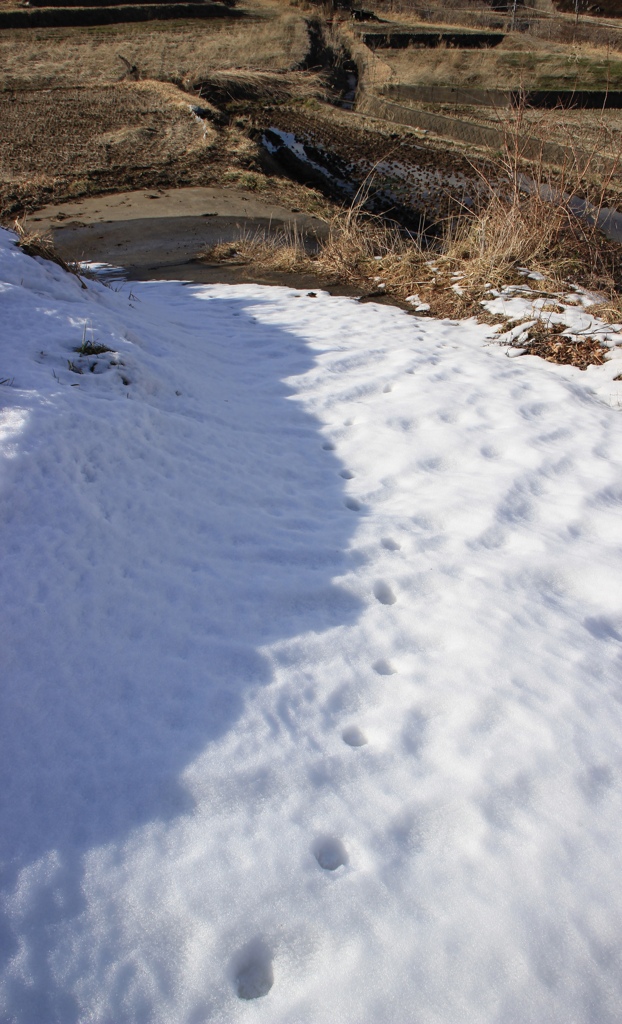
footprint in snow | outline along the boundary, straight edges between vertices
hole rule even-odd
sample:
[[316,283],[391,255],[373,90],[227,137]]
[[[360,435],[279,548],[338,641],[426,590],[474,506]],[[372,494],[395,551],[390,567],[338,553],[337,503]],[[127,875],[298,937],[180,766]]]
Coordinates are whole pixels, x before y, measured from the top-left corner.
[[397,600],[390,586],[385,581],[377,581],[374,585],[373,589],[374,595],[379,602],[385,605],[393,605]]
[[365,735],[359,727],[354,725],[352,725],[345,728],[342,733],[342,739],[348,746],[355,747],[359,747],[367,744],[368,741]]
[[323,837],[315,841],[312,850],[314,855],[320,867],[327,871],[335,871],[340,867],[347,864],[349,859],[347,851],[342,841],[333,837]]
[[239,998],[245,1000],[251,1000],[267,995],[274,983],[274,974],[271,953],[263,940],[259,938],[253,940],[240,950],[234,961],[234,974],[236,991]]
[[393,387],[391,383],[387,383],[383,388],[383,393],[388,394],[386,393],[391,393],[393,389]]
[[488,459],[495,459],[499,458],[499,451],[492,445],[485,445],[480,448],[480,452],[482,456]]
[[355,475],[352,471],[348,469],[345,469],[341,471],[339,475],[344,479],[349,480],[353,479]]
[[344,503],[346,508],[356,512],[360,511],[362,507],[360,502],[353,498],[347,498]]
[[322,449],[326,451],[333,451],[337,448],[336,447],[335,443],[331,441],[327,441],[322,444]]
[[401,549],[401,545],[393,539],[389,537],[384,537],[386,538],[382,538],[381,543],[384,548],[390,551],[396,551]]
[[393,665],[386,659],[380,659],[371,666],[378,675],[386,676],[396,674],[397,671]]

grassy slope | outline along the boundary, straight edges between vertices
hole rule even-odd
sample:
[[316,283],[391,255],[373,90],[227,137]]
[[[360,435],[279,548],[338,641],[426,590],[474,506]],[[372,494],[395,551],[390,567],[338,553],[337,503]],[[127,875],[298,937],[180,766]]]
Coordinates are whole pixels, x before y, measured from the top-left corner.
[[118,81],[125,71],[119,54],[138,67],[141,77],[174,82],[200,77],[215,69],[238,67],[266,68],[272,70],[287,69],[303,58],[308,46],[304,18],[272,4],[256,1],[245,5],[253,16],[246,20],[229,22],[195,21],[159,22],[79,28],[21,30],[0,32],[0,89],[103,84]]
[[441,48],[434,50],[383,51],[382,57],[393,70],[396,80],[409,84],[434,85],[460,85],[474,88],[577,89],[622,90],[622,56],[586,46],[577,47],[547,46],[536,40],[531,41],[529,49],[524,48],[524,40],[508,37],[501,46],[491,50],[461,50]]

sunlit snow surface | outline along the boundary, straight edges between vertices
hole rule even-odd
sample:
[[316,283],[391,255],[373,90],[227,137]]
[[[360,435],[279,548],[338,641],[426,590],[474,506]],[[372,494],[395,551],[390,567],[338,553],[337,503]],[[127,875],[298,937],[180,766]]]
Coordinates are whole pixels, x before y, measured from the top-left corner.
[[[411,317],[396,309],[280,288],[131,284],[116,292],[26,257],[0,232],[1,379],[0,462],[2,696],[0,712],[2,897],[0,1020],[17,1024],[480,1024],[619,1022],[621,1010],[622,692],[622,415],[608,403],[615,372],[609,365],[586,372],[508,357],[485,326]],[[93,357],[75,353],[85,338],[113,350]]]

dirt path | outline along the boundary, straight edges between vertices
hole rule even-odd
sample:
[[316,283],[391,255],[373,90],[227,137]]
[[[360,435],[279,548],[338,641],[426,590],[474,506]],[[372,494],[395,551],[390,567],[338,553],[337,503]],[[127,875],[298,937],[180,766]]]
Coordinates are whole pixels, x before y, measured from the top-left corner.
[[200,250],[219,241],[233,241],[245,232],[277,230],[289,225],[310,236],[322,236],[326,230],[325,222],[299,211],[262,200],[250,192],[226,188],[190,187],[178,189],[137,191],[88,198],[45,207],[27,219],[27,226],[44,234],[51,233],[58,251],[66,260],[89,260],[145,270],[182,264],[196,256]]

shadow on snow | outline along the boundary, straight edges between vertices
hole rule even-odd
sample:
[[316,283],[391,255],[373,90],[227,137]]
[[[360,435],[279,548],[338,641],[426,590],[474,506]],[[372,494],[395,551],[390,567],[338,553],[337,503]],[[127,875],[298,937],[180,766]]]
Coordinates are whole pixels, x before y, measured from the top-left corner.
[[[55,895],[40,900],[36,921],[19,923],[40,953],[39,978],[45,977],[49,928],[81,911],[81,859],[91,847],[120,842],[135,828],[155,820],[168,821],[192,809],[188,792],[178,781],[182,771],[210,744],[234,728],[247,700],[272,677],[261,647],[309,631],[322,631],[356,620],[359,601],[331,581],[349,568],[347,549],[359,517],[345,507],[339,461],[323,444],[319,425],[282,381],[313,367],[313,353],[297,334],[256,321],[251,312],[262,300],[234,298],[193,301],[191,289],[159,282],[158,295],[180,330],[178,369],[185,374],[181,397],[164,401],[157,394],[117,404],[115,415],[93,424],[93,434],[84,436],[84,419],[69,428],[62,454],[52,435],[17,470],[29,484],[10,534],[14,541],[3,587],[6,616],[4,639],[5,683],[0,711],[0,756],[4,778],[0,857],[7,866],[5,885],[11,890],[21,869],[56,851]],[[76,1020],[72,998],[59,992],[50,984],[12,992],[15,1020]],[[52,490],[60,521],[41,502]],[[14,493],[0,497],[0,513],[5,521]],[[9,928],[2,946],[5,957],[16,948]],[[199,345],[190,336],[200,324],[205,335]],[[145,360],[159,347],[150,344]]]

